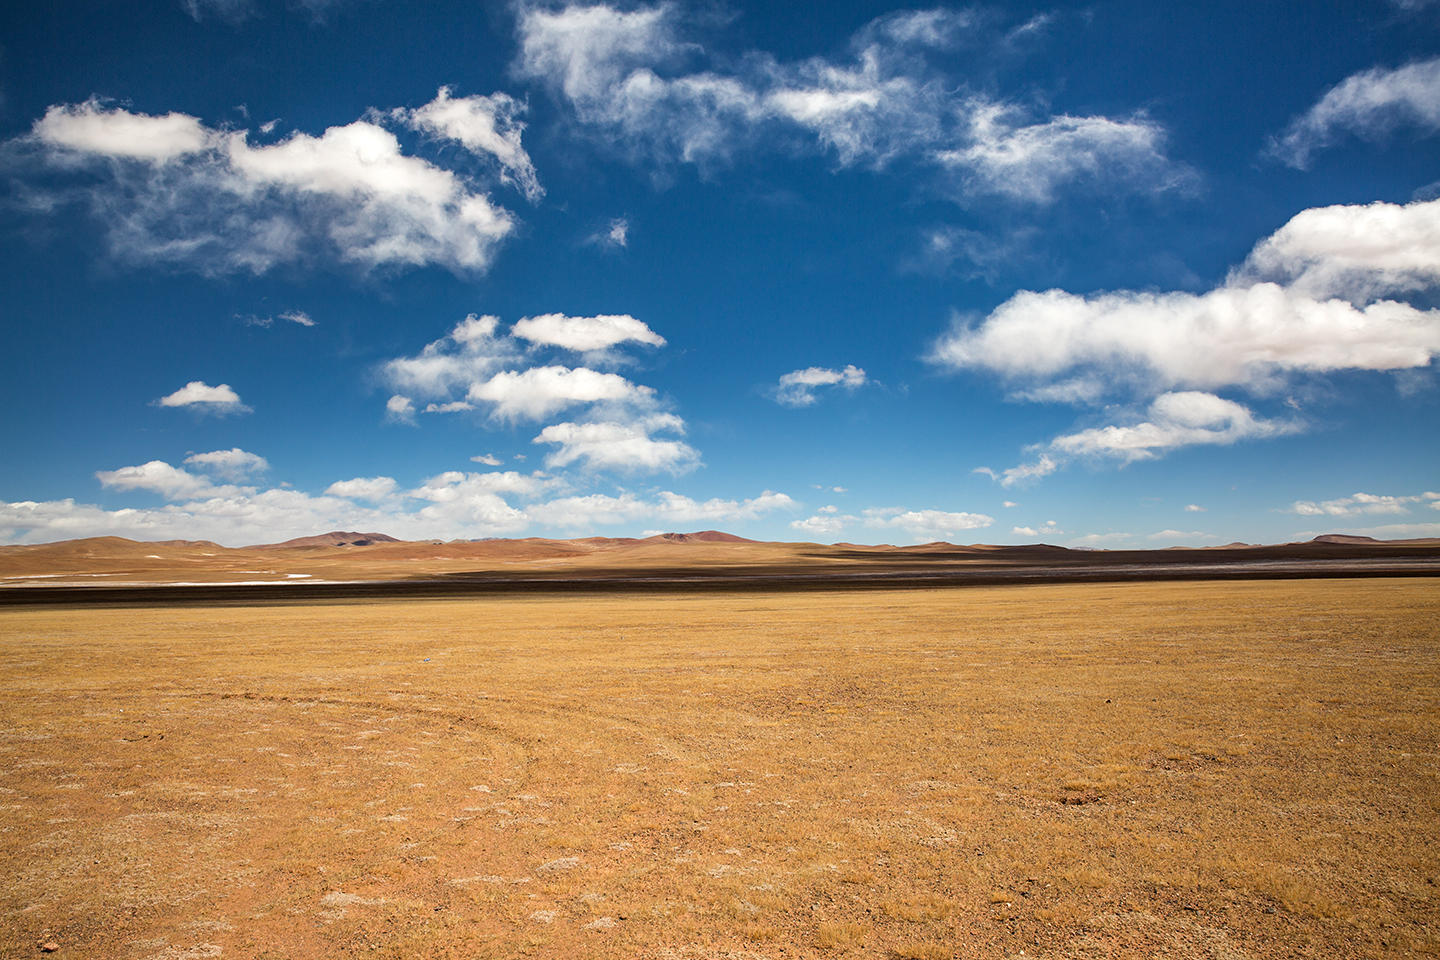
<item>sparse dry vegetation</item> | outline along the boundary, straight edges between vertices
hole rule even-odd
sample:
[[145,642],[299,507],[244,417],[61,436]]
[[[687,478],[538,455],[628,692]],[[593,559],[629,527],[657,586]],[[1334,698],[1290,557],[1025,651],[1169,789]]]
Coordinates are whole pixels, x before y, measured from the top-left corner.
[[1440,655],[1440,591],[1427,579],[1240,583],[1104,584],[861,593],[484,597],[472,600],[225,607],[0,609],[0,954],[122,958],[497,957],[1130,957],[1417,956],[1440,951]]

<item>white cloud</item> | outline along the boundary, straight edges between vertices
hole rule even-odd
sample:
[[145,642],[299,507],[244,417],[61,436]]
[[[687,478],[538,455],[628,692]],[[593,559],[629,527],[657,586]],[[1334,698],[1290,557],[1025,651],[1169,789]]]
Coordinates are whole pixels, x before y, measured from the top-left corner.
[[[496,317],[470,315],[447,336],[429,344],[416,356],[395,358],[381,366],[382,377],[391,385],[413,394],[437,398],[423,407],[426,413],[450,413],[484,407],[499,421],[541,421],[576,407],[588,407],[574,421],[550,424],[533,441],[558,447],[547,456],[546,464],[561,467],[578,464],[588,469],[641,470],[683,472],[699,465],[699,452],[679,439],[655,437],[655,433],[684,433],[683,419],[665,412],[655,390],[614,373],[557,364],[524,366],[539,349],[574,351],[595,362],[619,362],[614,350],[630,342],[659,348],[667,341],[642,322],[626,314],[574,317],[556,313],[525,317],[503,333]],[[402,412],[413,416],[412,403]],[[451,399],[463,388],[463,399]]]
[[851,40],[849,57],[782,62],[763,52],[751,51],[724,69],[697,69],[705,50],[683,36],[683,11],[669,3],[626,11],[598,4],[523,8],[517,23],[521,50],[514,68],[519,77],[543,81],[576,118],[622,151],[663,164],[678,162],[708,165],[725,162],[741,151],[791,147],[828,152],[840,166],[883,167],[900,157],[921,163],[952,179],[962,193],[985,192],[1031,202],[1048,202],[1061,183],[1090,179],[1142,191],[1166,190],[1187,175],[1163,154],[1163,131],[1144,117],[1116,119],[1100,116],[1038,116],[1036,111],[966,90],[964,79],[934,66],[946,60],[926,55],[944,51],[954,63],[962,39],[984,44],[970,12],[935,10],[889,15],[867,24]]
[[1185,512],[1205,512],[1207,508],[1196,504],[1189,504],[1184,507]]
[[386,404],[386,419],[393,422],[414,424],[415,408],[413,400],[406,396],[397,394],[390,397]]
[[648,407],[654,403],[654,392],[651,388],[634,384],[619,375],[595,371],[588,368],[571,368],[555,365],[498,373],[485,382],[472,385],[466,395],[471,402],[492,404],[494,416],[507,420],[540,420],[571,406],[606,402]]
[[307,327],[315,327],[316,323],[307,312],[296,310],[287,310],[273,316],[247,315],[236,315],[237,319],[243,320],[247,325],[267,328],[272,327],[277,319]]
[[599,494],[563,498],[533,505],[528,512],[537,522],[548,526],[571,529],[651,520],[674,526],[697,524],[716,524],[755,519],[768,512],[794,508],[795,502],[784,493],[766,490],[757,497],[738,501],[715,498],[701,502],[669,491],[662,491],[647,500],[627,492],[618,497]]
[[935,344],[930,359],[956,369],[988,369],[1013,383],[1018,398],[1046,402],[1095,403],[1110,389],[1123,385],[1144,391],[1239,386],[1258,391],[1272,389],[1289,376],[1348,370],[1400,371],[1424,368],[1440,353],[1440,312],[1381,297],[1440,285],[1440,200],[1399,205],[1380,203],[1304,210],[1259,244],[1223,285],[1205,293],[1119,291],[1083,296],[1058,290],[1018,292],[977,325],[959,322]]
[[1222,287],[1204,294],[1123,291],[1085,296],[1060,291],[1020,292],[995,309],[978,328],[959,324],[937,343],[931,358],[950,367],[988,369],[1014,381],[1034,383],[1081,374],[1088,380],[1130,383],[1145,389],[1239,385],[1259,388],[1274,384],[1282,374],[1356,369],[1385,371],[1423,367],[1440,351],[1440,311],[1420,310],[1403,303],[1383,300],[1360,309],[1342,300],[1319,301],[1271,282],[1245,287]]
[[358,477],[350,480],[333,482],[325,491],[326,496],[373,501],[379,501],[389,496],[395,491],[397,484],[393,478],[382,476],[368,478]]
[[1204,293],[1119,291],[1084,296],[1059,290],[1018,292],[978,323],[957,321],[935,344],[929,359],[952,368],[988,370],[1006,379],[1016,400],[1097,404],[1115,390],[1156,397],[1145,420],[1077,431],[1051,440],[1041,458],[998,474],[987,467],[978,470],[1007,485],[1055,471],[1067,455],[1103,455],[1126,461],[1153,458],[1174,447],[1285,435],[1301,429],[1299,422],[1259,419],[1245,406],[1206,391],[1233,385],[1258,394],[1273,392],[1293,377],[1351,370],[1410,372],[1426,369],[1440,352],[1440,311],[1380,297],[1440,286],[1440,201],[1317,208],[1304,211],[1259,244],[1223,285]]
[[556,313],[523,318],[513,325],[512,335],[532,343],[557,347],[574,352],[593,353],[605,351],[620,344],[630,342],[657,347],[664,347],[667,341],[641,321],[629,315],[602,315],[587,317],[573,317]]
[[1315,298],[1339,297],[1359,305],[1380,297],[1435,287],[1440,281],[1440,199],[1400,205],[1380,202],[1363,205],[1336,205],[1304,210],[1257,246],[1229,282],[1233,284],[1265,280],[1277,281],[1296,293]]
[[840,532],[851,524],[857,522],[857,517],[839,514],[822,512],[804,519],[792,521],[790,527],[808,535],[817,536],[832,536]]
[[[998,472],[988,467],[975,468],[972,472],[989,476],[1003,486],[1008,487],[1046,476],[1056,471],[1061,465],[1048,455],[1042,454],[1032,463],[1020,465]],[[1006,506],[1015,505],[1007,501]]]
[[1380,495],[1358,492],[1349,496],[1323,501],[1295,501],[1290,508],[1291,512],[1305,516],[1347,516],[1369,514],[1406,514],[1412,504],[1426,503],[1440,510],[1440,494],[1428,491],[1422,494],[1403,496]]
[[1102,456],[1116,458],[1125,462],[1155,458],[1174,448],[1193,445],[1228,445],[1241,440],[1278,436],[1295,432],[1300,429],[1297,423],[1256,418],[1250,410],[1241,404],[1205,392],[1185,391],[1162,394],[1151,403],[1144,421],[1128,425],[1110,425],[1056,437],[1049,446],[1056,452],[1076,456]]
[[479,316],[471,313],[446,336],[430,343],[416,356],[394,358],[384,364],[381,373],[390,386],[424,397],[442,397],[486,377],[518,356],[518,349],[509,338],[497,334],[498,318],[491,315]]
[[490,454],[483,454],[470,457],[470,461],[493,467],[503,464],[500,459]]
[[382,124],[387,115],[372,110],[370,118],[328,128],[318,136],[296,131],[281,141],[252,143],[249,133],[208,128],[196,117],[175,113],[158,117],[104,106],[94,98],[81,104],[52,106],[34,126],[29,140],[52,167],[93,169],[95,181],[78,188],[106,229],[112,253],[123,260],[179,264],[210,274],[264,273],[276,265],[324,255],[368,269],[438,264],[460,273],[488,268],[501,241],[514,230],[515,219],[469,178],[403,151],[395,135]]
[[847,365],[841,370],[813,367],[793,371],[781,376],[775,394],[775,400],[784,405],[800,407],[814,404],[817,399],[815,389],[824,386],[841,386],[848,390],[853,390],[867,383],[865,371],[853,365]]
[[111,471],[99,471],[95,475],[104,487],[125,491],[141,490],[159,494],[168,500],[189,499],[204,496],[219,496],[234,492],[239,488],[228,486],[217,486],[208,479],[173,466],[164,461],[153,460],[144,464],[124,467]]
[[162,163],[210,149],[219,135],[208,129],[195,117],[174,112],[158,116],[105,107],[99,99],[94,97],[82,103],[50,106],[42,118],[34,124],[32,132],[37,139],[48,146],[83,154],[92,154]]
[[189,407],[202,412],[212,412],[220,414],[249,412],[249,408],[242,404],[238,395],[227,383],[211,386],[202,381],[191,381],[181,388],[170,394],[155,401],[161,407]]
[[1147,535],[1147,539],[1155,541],[1165,541],[1168,545],[1179,546],[1191,546],[1199,544],[1213,544],[1223,539],[1213,534],[1200,531],[1183,531],[1168,529]]
[[1014,508],[1020,505],[1016,502],[1007,500],[1002,502],[1002,507],[1007,508]]
[[183,463],[208,470],[220,476],[233,480],[237,480],[250,473],[256,473],[268,470],[269,465],[265,458],[236,447],[228,450],[222,450],[193,454],[187,457]]
[[316,323],[307,312],[296,310],[290,310],[279,313],[279,318],[305,327],[314,327]]
[[[1394,69],[1374,68],[1352,75],[1327,92],[1305,113],[1293,120],[1283,133],[1269,144],[1269,152],[1292,166],[1302,169],[1308,166],[1313,153],[1334,144],[1343,133],[1352,133],[1374,141],[1403,126],[1414,126],[1430,132],[1440,129],[1440,57],[1410,64]],[[1399,4],[1413,10],[1417,5],[1412,1]]]
[[618,248],[628,247],[629,225],[628,219],[621,217],[610,220],[604,229],[594,234],[587,241],[603,247]]
[[932,510],[909,510],[902,508],[870,508],[863,511],[864,522],[866,526],[879,529],[899,529],[908,533],[918,542],[930,542],[950,539],[962,532],[987,527],[994,522],[993,518],[982,514]]
[[1024,123],[1012,106],[976,100],[972,105],[969,143],[963,147],[938,150],[934,156],[943,166],[957,171],[972,187],[1031,203],[1051,203],[1060,186],[1087,181],[1112,181],[1148,184],[1154,191],[1183,187],[1194,180],[1193,172],[1171,164],[1164,155],[1165,133],[1161,127],[1143,116],[1120,120],[1099,116],[1059,116],[1037,123]]
[[525,125],[517,118],[525,112],[525,105],[503,93],[486,96],[476,95],[454,98],[449,87],[441,87],[433,101],[415,110],[397,110],[392,113],[413,128],[458,142],[473,154],[494,158],[500,164],[502,180],[516,185],[530,201],[536,201],[544,194],[531,159],[520,142]]
[[[201,21],[207,13],[236,24],[254,15],[254,0],[181,0],[181,5],[197,23]],[[315,0],[306,0],[307,3]]]
[[717,524],[754,519],[774,511],[795,509],[796,503],[785,494],[769,491],[745,500],[712,499],[699,501],[666,490],[645,498],[633,494],[572,496],[533,503],[566,484],[542,473],[449,471],[430,478],[411,490],[403,490],[389,477],[356,478],[331,484],[320,497],[292,489],[222,486],[158,460],[144,464],[96,474],[109,490],[156,492],[172,502],[160,507],[108,509],[71,500],[0,502],[0,543],[49,541],[92,536],[118,535],[147,540],[206,538],[230,545],[282,540],[334,529],[370,530],[405,539],[440,539],[516,535],[538,524],[589,533],[598,525],[627,523],[670,527]]
[[[1259,418],[1246,406],[1202,391],[1183,391],[1164,393],[1151,402],[1143,415],[1134,415],[1133,422],[1094,427],[1055,437],[1048,443],[1030,448],[1044,450],[1032,461],[998,472],[986,466],[972,471],[986,475],[1007,487],[1053,474],[1073,458],[1107,458],[1123,463],[1160,458],[1173,449],[1196,445],[1228,445],[1244,440],[1282,436],[1303,430],[1300,422]],[[1204,509],[1193,505],[1185,509],[1196,513]]]
[[246,185],[275,190],[330,205],[324,231],[342,259],[373,267],[385,264],[420,265],[437,262],[457,269],[479,269],[489,265],[496,244],[513,229],[513,218],[482,194],[470,192],[459,177],[420,158],[404,155],[394,134],[371,122],[357,121],[345,126],[328,128],[319,138],[298,132],[275,145],[251,146],[243,133],[227,136],[224,154],[231,168]]
[[1069,546],[1082,548],[1109,548],[1133,546],[1136,540],[1135,535],[1125,532],[1108,532],[1106,533],[1094,533],[1081,536],[1068,541]]
[[676,439],[657,439],[652,435],[657,432],[683,432],[683,421],[673,415],[661,414],[630,422],[559,423],[545,427],[535,439],[535,443],[556,445],[560,448],[546,456],[546,466],[565,467],[578,462],[591,469],[666,471],[679,474],[699,466],[699,453],[687,444]]
[[1056,536],[1064,533],[1052,519],[1037,527],[1027,526],[1013,526],[1012,534],[1029,537],[1050,536]]

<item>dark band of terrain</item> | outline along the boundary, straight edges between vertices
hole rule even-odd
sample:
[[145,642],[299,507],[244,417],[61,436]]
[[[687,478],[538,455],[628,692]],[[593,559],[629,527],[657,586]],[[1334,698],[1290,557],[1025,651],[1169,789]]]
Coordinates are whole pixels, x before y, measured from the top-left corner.
[[627,568],[574,566],[555,572],[484,570],[462,570],[403,578],[319,582],[48,586],[0,589],[0,605],[300,603],[370,599],[431,599],[506,594],[552,593],[846,591],[873,589],[925,589],[1056,583],[1412,577],[1440,577],[1440,545],[1431,542],[1312,543],[1155,551],[1089,551],[1047,546],[990,547],[984,560],[958,562],[954,550],[907,550],[903,557],[833,549],[787,564],[675,565]]

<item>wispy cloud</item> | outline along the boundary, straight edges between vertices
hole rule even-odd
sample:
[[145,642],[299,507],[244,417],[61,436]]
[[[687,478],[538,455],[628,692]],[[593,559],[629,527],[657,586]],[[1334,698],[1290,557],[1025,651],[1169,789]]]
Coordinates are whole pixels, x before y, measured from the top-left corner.
[[603,4],[557,7],[524,6],[518,19],[520,53],[513,67],[519,77],[542,82],[580,124],[636,159],[661,164],[687,163],[707,167],[729,163],[742,154],[779,149],[827,153],[839,167],[881,168],[903,161],[929,169],[932,182],[960,199],[979,193],[1034,204],[1049,203],[1060,185],[1087,182],[1126,191],[1165,191],[1192,180],[1194,174],[1165,156],[1165,131],[1142,113],[1123,117],[1050,115],[1021,97],[1010,101],[967,87],[964,79],[947,69],[961,49],[998,41],[971,11],[939,9],[888,14],[857,31],[845,56],[785,62],[757,49],[729,63],[712,62],[694,39],[680,8],[670,3],[626,9]]
[[[1283,133],[1271,140],[1267,149],[1271,155],[1300,170],[1308,167],[1314,153],[1331,146],[1346,133],[1372,140],[1379,139],[1402,127],[1415,127],[1427,132],[1440,131],[1440,57],[1390,69],[1377,67],[1350,76],[1324,94],[1311,108],[1291,122]],[[1397,5],[1405,9],[1418,9],[1422,4],[1413,0],[1398,0]]]
[[818,388],[836,386],[852,391],[867,383],[867,377],[864,370],[853,365],[846,365],[842,370],[814,367],[796,370],[781,376],[774,394],[776,401],[785,406],[801,407],[813,405],[818,399],[816,392]]

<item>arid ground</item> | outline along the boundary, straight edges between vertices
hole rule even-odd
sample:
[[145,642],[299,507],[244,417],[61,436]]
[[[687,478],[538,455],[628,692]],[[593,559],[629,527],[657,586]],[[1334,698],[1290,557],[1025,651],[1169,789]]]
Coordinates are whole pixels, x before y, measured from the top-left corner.
[[0,955],[127,958],[512,957],[1406,957],[1440,952],[1440,592],[1435,579],[1035,585],[935,590],[478,596],[465,599],[205,606],[9,606],[0,610]]

